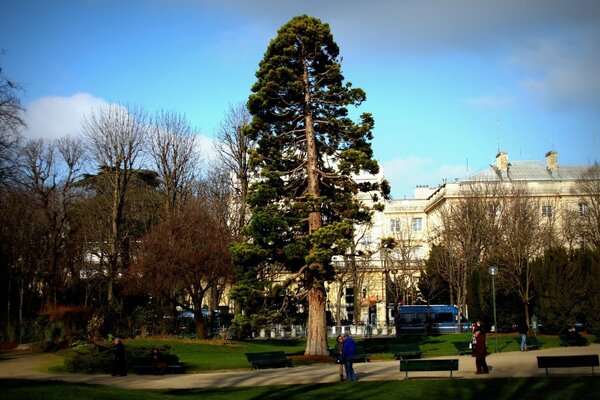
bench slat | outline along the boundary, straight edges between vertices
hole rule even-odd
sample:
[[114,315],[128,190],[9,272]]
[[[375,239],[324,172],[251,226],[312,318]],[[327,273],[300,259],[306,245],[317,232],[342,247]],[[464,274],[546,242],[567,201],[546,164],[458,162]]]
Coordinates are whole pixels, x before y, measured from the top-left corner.
[[577,355],[555,356],[537,356],[538,368],[545,368],[548,376],[548,368],[560,368],[583,367],[592,367],[592,374],[595,375],[594,367],[600,366],[600,361],[598,355],[594,354],[595,355]]
[[400,371],[406,372],[406,376],[408,379],[408,371],[449,371],[451,379],[453,377],[452,372],[458,370],[459,363],[458,359],[425,360],[421,359],[404,359],[400,361]]
[[288,358],[283,351],[276,351],[272,352],[263,352],[245,353],[247,359],[251,365],[254,369],[267,368],[288,367],[292,367],[292,360]]

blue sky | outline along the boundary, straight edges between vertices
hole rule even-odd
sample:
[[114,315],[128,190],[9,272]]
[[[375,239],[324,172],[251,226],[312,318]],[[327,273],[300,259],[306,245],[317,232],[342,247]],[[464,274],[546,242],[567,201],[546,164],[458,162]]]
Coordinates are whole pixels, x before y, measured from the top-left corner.
[[293,16],[307,13],[328,23],[341,50],[345,79],[366,91],[368,99],[359,110],[373,113],[375,120],[373,147],[396,198],[412,197],[414,185],[436,186],[445,179],[454,180],[492,164],[498,149],[508,152],[509,160],[544,160],[545,153],[553,148],[559,152],[559,165],[582,165],[600,161],[600,2],[595,0],[420,0],[338,0],[323,1],[253,0],[4,0],[0,17],[0,64],[6,76],[24,86],[23,103],[27,107],[28,137],[54,137],[79,134],[82,115],[103,104],[116,102],[143,107],[151,112],[170,108],[186,114],[208,145],[229,104],[247,101],[260,59],[277,30]]

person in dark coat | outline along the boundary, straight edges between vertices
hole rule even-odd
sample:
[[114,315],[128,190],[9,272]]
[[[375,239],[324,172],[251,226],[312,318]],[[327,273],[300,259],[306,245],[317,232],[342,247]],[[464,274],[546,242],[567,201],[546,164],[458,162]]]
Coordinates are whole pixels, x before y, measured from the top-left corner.
[[115,357],[113,367],[112,376],[127,376],[127,371],[125,357],[125,349],[121,339],[117,338],[115,340],[116,347],[115,345]]
[[488,374],[489,372],[486,360],[487,352],[486,335],[481,323],[481,321],[477,321],[474,326],[473,331],[473,343],[472,356],[475,357],[476,363],[476,374]]
[[520,343],[520,351],[527,351],[527,336],[529,328],[525,318],[523,318],[520,322],[518,327],[518,331],[520,335],[521,342]]
[[347,332],[343,340],[342,349],[341,359],[344,364],[346,372],[346,379],[349,381],[356,381],[356,377],[355,373],[353,369],[353,359],[356,353],[356,344]]

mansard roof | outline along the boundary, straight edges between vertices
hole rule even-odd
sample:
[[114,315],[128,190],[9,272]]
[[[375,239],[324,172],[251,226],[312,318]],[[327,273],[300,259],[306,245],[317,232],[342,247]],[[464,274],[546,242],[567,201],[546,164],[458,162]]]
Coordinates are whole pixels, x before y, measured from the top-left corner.
[[551,172],[541,161],[511,161],[508,165],[507,173],[504,177],[500,170],[494,164],[469,176],[462,180],[462,182],[499,181],[558,181],[575,180],[580,179],[582,175],[590,166],[559,166],[555,172]]

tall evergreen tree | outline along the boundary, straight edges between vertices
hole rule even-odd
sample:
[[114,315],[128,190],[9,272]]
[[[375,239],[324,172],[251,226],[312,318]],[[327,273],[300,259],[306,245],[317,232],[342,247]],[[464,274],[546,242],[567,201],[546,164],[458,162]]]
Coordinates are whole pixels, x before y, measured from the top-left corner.
[[261,177],[251,188],[248,201],[253,215],[245,231],[252,240],[234,247],[234,260],[248,276],[257,276],[261,269],[274,265],[284,266],[292,275],[296,288],[303,288],[298,297],[308,298],[308,326],[306,355],[327,355],[325,305],[326,301],[325,282],[333,278],[332,255],[346,252],[353,234],[353,224],[369,221],[371,213],[357,199],[358,192],[376,192],[383,186],[385,194],[389,192],[387,184],[357,183],[352,176],[362,171],[374,174],[379,170],[378,163],[374,160],[370,143],[374,121],[370,114],[364,113],[356,123],[348,115],[348,106],[358,106],[367,98],[364,91],[344,82],[338,49],[328,25],[315,18],[304,15],[293,18],[281,27],[276,38],[271,41],[260,64],[248,103],[248,108],[253,118],[245,133],[259,145],[252,153],[251,164],[260,171]]

